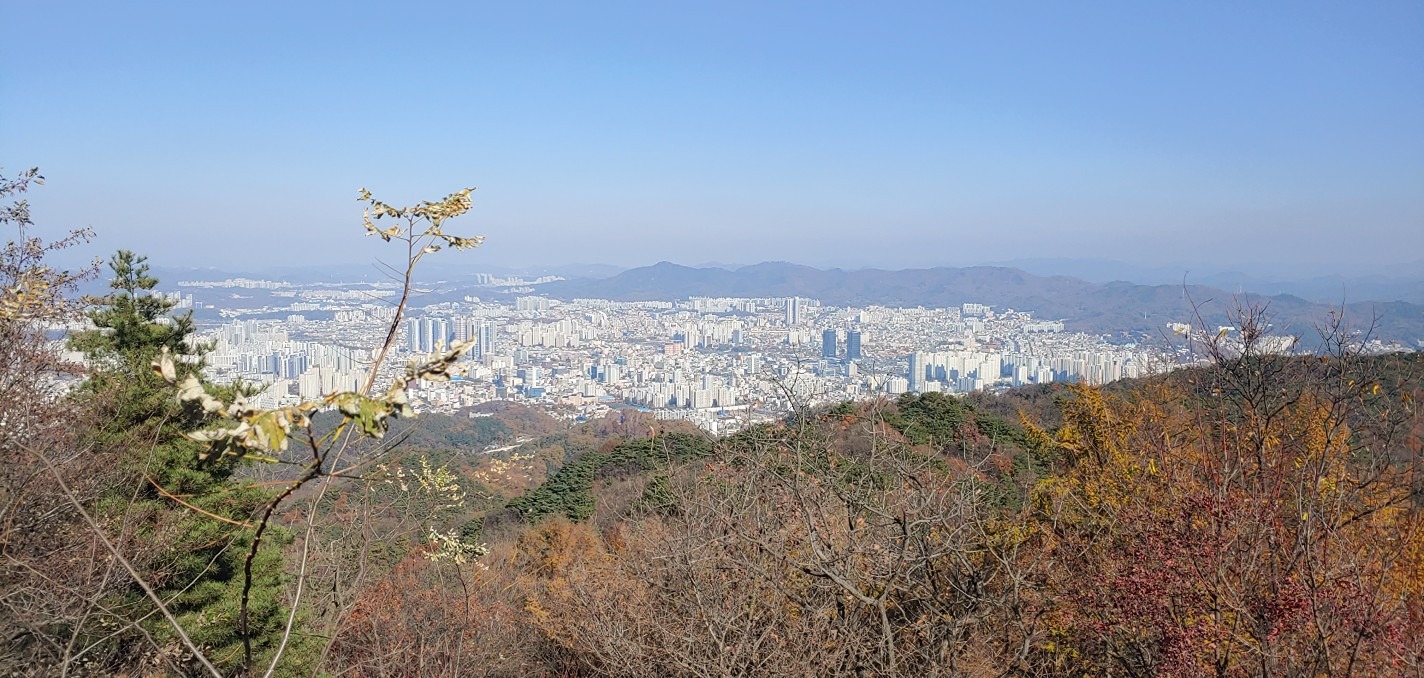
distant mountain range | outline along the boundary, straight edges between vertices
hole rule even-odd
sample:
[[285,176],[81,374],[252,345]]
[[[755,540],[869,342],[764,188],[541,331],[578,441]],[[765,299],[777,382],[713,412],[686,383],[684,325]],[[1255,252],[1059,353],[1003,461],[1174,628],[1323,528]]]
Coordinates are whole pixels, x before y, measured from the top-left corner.
[[992,262],[986,265],[1020,268],[1037,275],[1075,277],[1092,282],[1126,281],[1149,285],[1179,285],[1183,282],[1214,287],[1230,291],[1245,290],[1268,295],[1291,294],[1312,301],[1337,304],[1342,300],[1404,301],[1424,305],[1424,260],[1379,266],[1367,274],[1334,272],[1314,275],[1303,274],[1299,267],[1288,271],[1253,270],[1249,273],[1206,265],[1190,266],[1149,265],[1105,259],[1060,259],[1026,259]]
[[[952,307],[969,301],[1029,312],[1043,319],[1063,319],[1069,330],[1102,333],[1161,336],[1168,322],[1193,322],[1195,303],[1208,326],[1229,324],[1228,310],[1239,298],[1252,303],[1268,303],[1274,332],[1296,334],[1308,342],[1317,336],[1315,328],[1327,320],[1333,307],[1284,294],[1270,296],[1230,292],[1201,285],[1142,285],[1124,282],[1094,283],[1068,276],[1037,276],[1015,268],[983,266],[961,268],[826,270],[782,262],[761,263],[730,270],[723,268],[696,268],[664,262],[651,266],[631,269],[608,278],[567,280],[539,286],[539,293],[565,299],[582,297],[621,300],[678,300],[693,296],[763,297],[804,296],[835,306]],[[1345,307],[1348,325],[1363,329],[1373,321],[1375,337],[1416,348],[1424,338],[1424,306],[1415,303],[1354,301]]]
[[[1369,273],[1304,274],[1300,267],[1288,270],[1253,269],[1250,273],[1207,265],[1196,266],[1134,263],[1108,259],[1062,258],[1043,258],[984,262],[981,266],[1015,268],[1040,277],[1067,276],[1094,283],[1125,281],[1143,285],[1180,286],[1183,281],[1233,292],[1244,291],[1268,295],[1289,294],[1320,303],[1337,304],[1342,300],[1402,301],[1424,305],[1424,260],[1376,267]],[[518,265],[502,265],[482,256],[473,258],[447,258],[423,262],[417,276],[424,282],[446,281],[456,283],[472,280],[476,274],[531,277],[554,275],[569,278],[606,278],[629,269],[601,263]],[[220,280],[231,277],[276,279],[294,283],[373,281],[386,279],[385,273],[371,262],[312,266],[269,267],[263,270],[225,270],[217,268],[186,268],[154,266],[160,280]],[[737,270],[747,265],[722,262],[703,262],[691,267]],[[99,280],[96,288],[103,288],[108,280]]]

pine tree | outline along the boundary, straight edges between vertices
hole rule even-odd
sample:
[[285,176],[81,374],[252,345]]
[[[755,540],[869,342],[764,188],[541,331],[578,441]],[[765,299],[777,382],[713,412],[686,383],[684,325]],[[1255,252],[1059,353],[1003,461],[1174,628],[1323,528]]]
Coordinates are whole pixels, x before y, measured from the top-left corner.
[[[243,484],[234,474],[245,461],[232,456],[203,457],[206,448],[183,434],[203,425],[206,417],[199,408],[179,404],[168,385],[151,371],[151,363],[164,349],[178,358],[175,366],[181,373],[199,375],[205,347],[193,341],[194,324],[190,314],[171,316],[175,303],[153,292],[159,281],[151,275],[145,257],[121,250],[110,261],[112,292],[88,315],[95,328],[74,335],[69,345],[88,356],[94,371],[75,397],[93,399],[103,412],[101,428],[93,433],[94,447],[128,469],[140,491],[118,487],[103,499],[102,516],[137,516],[142,522],[133,529],[137,542],[148,540],[150,551],[144,559],[148,581],[166,601],[188,634],[224,674],[241,666],[244,647],[237,620],[243,581],[243,562],[252,540],[251,518],[272,497],[268,491]],[[291,539],[279,530],[270,533],[255,561],[249,615],[253,647],[259,653],[270,648],[286,619],[281,601],[281,544]],[[171,639],[172,630],[155,614],[143,624],[156,638]],[[147,602],[136,592],[126,602],[141,616],[150,610]]]
[[93,359],[106,361],[104,365],[112,371],[148,371],[147,362],[165,346],[176,355],[198,355],[198,351],[186,344],[185,339],[194,331],[191,312],[175,317],[169,314],[176,303],[152,292],[159,281],[150,275],[146,257],[121,249],[111,259],[109,266],[113,274],[109,287],[116,291],[88,316],[97,330],[77,334],[72,342],[74,348],[84,351]]

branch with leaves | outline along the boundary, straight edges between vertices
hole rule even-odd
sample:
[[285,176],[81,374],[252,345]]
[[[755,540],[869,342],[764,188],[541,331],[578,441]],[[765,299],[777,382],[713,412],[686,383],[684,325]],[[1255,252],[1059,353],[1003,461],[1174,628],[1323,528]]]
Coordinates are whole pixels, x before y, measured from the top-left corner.
[[[76,229],[56,240],[46,242],[29,233],[34,226],[27,200],[17,200],[13,203],[0,205],[0,226],[13,226],[15,231],[0,249],[0,320],[19,321],[63,319],[77,309],[67,296],[76,291],[78,284],[95,276],[98,271],[98,260],[78,271],[59,270],[44,264],[45,256],[93,240],[93,229]],[[12,178],[0,176],[0,197],[23,193],[32,185],[44,185],[44,178],[35,167]]]
[[[393,419],[415,417],[408,390],[417,381],[449,381],[451,368],[476,342],[458,342],[430,357],[412,359],[384,391],[373,393],[377,377],[395,338],[412,293],[414,268],[424,256],[448,247],[459,251],[479,246],[484,238],[449,235],[443,231],[444,222],[470,211],[472,189],[464,189],[439,200],[398,208],[374,199],[368,190],[361,189],[359,200],[368,204],[362,217],[367,234],[407,244],[407,258],[401,274],[402,294],[364,386],[359,391],[339,391],[294,405],[272,408],[255,407],[239,392],[229,400],[217,395],[194,374],[182,375],[172,353],[165,347],[151,366],[157,376],[175,388],[178,401],[208,417],[208,426],[185,434],[189,438],[209,446],[200,456],[203,461],[225,457],[275,464],[295,439],[310,449],[311,457],[300,474],[263,508],[244,566],[244,588],[240,601],[239,624],[244,643],[244,673],[253,671],[253,654],[248,620],[249,592],[253,579],[252,566],[263,536],[281,504],[309,482],[342,477],[339,461],[353,438],[383,439]],[[334,411],[342,417],[340,424],[319,436],[312,418],[319,411]],[[461,544],[456,557],[460,561],[483,554],[480,548]],[[450,541],[432,530],[432,539],[441,546],[435,553],[450,555]],[[271,661],[268,676],[276,669],[286,637]],[[375,225],[380,219],[396,222],[384,229]],[[324,484],[313,505],[319,503],[327,488]],[[300,601],[292,601],[293,615]]]
[[449,381],[449,371],[460,357],[474,345],[474,341],[454,343],[449,350],[425,361],[413,360],[384,393],[374,397],[351,391],[334,392],[319,399],[290,406],[268,409],[254,407],[240,393],[229,403],[213,395],[196,376],[189,375],[179,381],[172,354],[165,348],[152,366],[156,374],[175,387],[179,402],[193,405],[219,418],[215,427],[186,434],[191,440],[209,444],[210,449],[200,457],[205,459],[215,455],[227,455],[265,462],[278,462],[276,455],[287,450],[294,430],[311,426],[311,415],[319,410],[333,409],[342,415],[344,421],[322,439],[328,441],[337,438],[346,426],[353,426],[361,436],[382,439],[392,419],[415,416],[409,402],[408,385],[419,380]]

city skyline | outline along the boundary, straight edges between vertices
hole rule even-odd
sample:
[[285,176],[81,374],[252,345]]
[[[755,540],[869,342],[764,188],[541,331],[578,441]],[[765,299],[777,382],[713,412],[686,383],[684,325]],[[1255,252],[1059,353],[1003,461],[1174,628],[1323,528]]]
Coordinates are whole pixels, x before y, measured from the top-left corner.
[[[1097,334],[1066,331],[1064,322],[1036,319],[1029,313],[970,301],[947,309],[827,305],[812,297],[692,297],[676,301],[557,300],[542,296],[497,294],[487,285],[463,288],[461,299],[409,306],[392,343],[396,358],[373,376],[379,389],[404,369],[403,362],[472,343],[452,369],[453,381],[415,387],[409,401],[417,411],[458,414],[494,401],[521,403],[566,420],[594,419],[627,407],[651,412],[656,418],[688,421],[711,432],[726,434],[757,421],[772,421],[796,407],[931,392],[962,393],[1065,381],[1099,384],[1189,365],[1194,359],[1184,344],[1150,346]],[[354,289],[271,280],[231,279],[220,281],[178,281],[163,295],[181,311],[198,311],[199,340],[211,343],[204,372],[217,383],[241,382],[255,387],[252,402],[261,408],[292,405],[358,386],[370,376],[370,343],[379,341],[395,314],[385,301],[396,291],[387,284]]]

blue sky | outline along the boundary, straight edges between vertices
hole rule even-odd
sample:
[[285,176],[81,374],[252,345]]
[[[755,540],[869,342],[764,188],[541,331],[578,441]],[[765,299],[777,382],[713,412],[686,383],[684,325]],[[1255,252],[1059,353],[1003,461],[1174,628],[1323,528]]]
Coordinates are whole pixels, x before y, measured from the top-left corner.
[[92,225],[100,234],[96,255],[124,246],[149,254],[157,264],[230,267],[367,261],[380,250],[360,235],[356,189],[363,186],[394,203],[436,198],[466,185],[478,186],[475,211],[457,229],[490,237],[469,265],[794,261],[816,265],[903,267],[1047,257],[1093,257],[1166,265],[1359,273],[1424,258],[1424,4],[1416,2],[966,3],[174,3],[0,2],[0,162],[8,173],[37,164],[51,181],[30,199],[46,227]]

